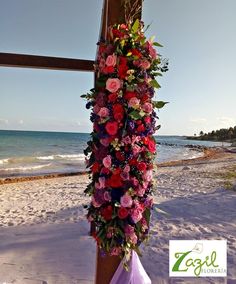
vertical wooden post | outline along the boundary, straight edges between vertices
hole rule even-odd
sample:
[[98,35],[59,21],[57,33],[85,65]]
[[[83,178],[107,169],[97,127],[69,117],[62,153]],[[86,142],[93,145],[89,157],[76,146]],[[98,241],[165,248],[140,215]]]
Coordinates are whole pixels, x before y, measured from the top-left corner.
[[[106,37],[107,27],[111,26],[117,23],[125,23],[125,19],[124,2],[126,0],[104,0],[103,5],[103,10],[101,22],[101,28],[100,35],[99,39],[103,38],[104,40]],[[121,261],[120,256],[113,256],[105,255],[107,256],[102,256],[99,248],[97,248],[96,276],[95,284],[109,284],[111,280]],[[91,232],[94,232],[95,228],[94,224],[91,224]],[[135,18],[141,19],[141,11]],[[137,1],[137,0],[129,0],[131,4]],[[143,0],[138,0],[140,5],[141,6]],[[96,79],[96,72],[95,77]]]
[[121,260],[119,256],[102,256],[99,248],[97,248],[97,258],[96,260],[97,264],[96,275],[96,279],[95,283],[98,284],[109,284],[113,276],[119,265]]

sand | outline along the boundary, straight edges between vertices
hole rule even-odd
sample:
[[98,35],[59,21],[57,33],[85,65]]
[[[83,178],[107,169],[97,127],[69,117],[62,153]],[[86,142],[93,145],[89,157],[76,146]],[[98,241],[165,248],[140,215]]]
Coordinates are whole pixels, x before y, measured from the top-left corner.
[[[159,284],[166,283],[236,283],[236,191],[228,188],[230,184],[236,184],[235,175],[227,175],[228,172],[236,171],[236,154],[219,151],[213,155],[200,159],[164,164],[158,168],[156,177],[158,181],[150,233],[150,239],[146,246],[142,245],[143,256],[141,260],[153,283]],[[56,177],[48,179],[38,179],[26,181],[7,183],[0,185],[0,283],[29,284],[53,284],[94,283],[96,247],[92,238],[88,235],[89,225],[85,219],[85,212],[83,205],[89,201],[82,193],[89,180],[87,174],[78,176]],[[170,239],[228,239],[228,278],[180,278],[168,278],[168,243]]]

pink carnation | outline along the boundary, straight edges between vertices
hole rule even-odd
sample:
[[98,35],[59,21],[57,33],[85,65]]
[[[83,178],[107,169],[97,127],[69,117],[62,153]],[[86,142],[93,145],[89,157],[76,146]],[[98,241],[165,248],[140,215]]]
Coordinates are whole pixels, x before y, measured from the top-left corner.
[[106,60],[106,65],[109,66],[115,66],[116,65],[116,61],[117,59],[116,55],[112,54],[113,55],[109,55]]
[[120,198],[120,202],[123,208],[124,207],[131,207],[133,202],[133,201],[130,195],[126,194],[124,195]]
[[146,102],[142,107],[143,110],[147,113],[152,113],[153,107],[151,103]]
[[104,107],[102,107],[97,114],[101,117],[104,117],[102,118],[107,117],[109,116],[109,112],[108,108]]
[[128,103],[128,106],[136,109],[137,108],[139,107],[140,100],[138,98],[134,97],[130,99]]
[[111,156],[109,155],[107,156],[103,159],[103,163],[104,167],[109,168],[111,167]]
[[114,93],[118,91],[121,87],[121,81],[117,78],[109,78],[106,82],[106,88],[109,92]]

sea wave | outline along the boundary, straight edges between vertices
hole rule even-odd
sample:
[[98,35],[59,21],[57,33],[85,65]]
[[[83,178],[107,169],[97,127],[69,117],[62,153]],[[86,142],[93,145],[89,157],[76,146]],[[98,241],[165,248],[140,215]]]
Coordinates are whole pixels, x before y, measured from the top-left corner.
[[47,167],[51,166],[51,163],[48,164],[40,165],[24,166],[14,167],[2,169],[0,170],[4,172],[15,171],[31,171],[41,169],[45,167]]
[[54,155],[49,155],[51,156],[40,156],[36,157],[36,159],[43,160],[53,160],[54,159]]
[[41,160],[51,160],[62,159],[76,161],[83,161],[85,158],[84,154],[80,153],[81,154],[58,154],[46,156],[40,156],[36,157],[36,159]]
[[84,154],[80,153],[82,154],[66,154],[62,155],[64,154],[56,155],[59,157],[64,159],[75,160],[84,160],[85,158]]
[[8,163],[9,159],[1,159],[0,161],[0,165],[7,163]]

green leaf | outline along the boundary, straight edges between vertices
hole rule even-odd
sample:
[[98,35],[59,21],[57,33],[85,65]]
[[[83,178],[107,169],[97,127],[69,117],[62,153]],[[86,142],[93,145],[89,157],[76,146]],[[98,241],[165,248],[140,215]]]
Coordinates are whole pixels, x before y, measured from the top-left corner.
[[170,102],[158,101],[153,101],[153,105],[155,109],[156,108],[160,109],[164,107],[167,103],[168,103]]
[[131,29],[132,32],[135,33],[138,31],[139,25],[140,24],[138,19],[137,18],[133,25]]
[[87,94],[84,94],[79,97],[83,98],[87,98]]
[[150,85],[155,88],[161,88],[161,87],[158,82],[154,79],[151,81],[150,80]]
[[142,117],[139,112],[140,111],[134,110],[130,113],[129,114],[129,115],[132,119],[137,120],[142,118]]
[[163,47],[160,43],[156,42],[153,42],[153,44],[154,46]]

